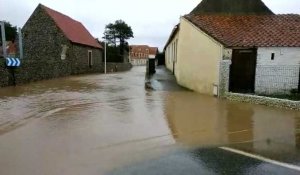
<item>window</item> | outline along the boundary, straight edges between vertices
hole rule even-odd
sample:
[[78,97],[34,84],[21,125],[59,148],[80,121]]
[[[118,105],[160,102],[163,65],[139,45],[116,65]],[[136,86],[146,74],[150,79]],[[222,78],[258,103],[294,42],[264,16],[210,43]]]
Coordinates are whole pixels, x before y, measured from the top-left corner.
[[88,62],[89,68],[92,68],[93,64],[92,52],[90,49],[88,52]]
[[272,53],[271,56],[271,60],[274,60],[275,58],[275,53]]
[[178,39],[176,39],[175,46],[175,61],[177,64],[177,58],[178,54],[177,56],[178,51],[177,53],[178,47]]
[[66,55],[68,47],[67,45],[62,45],[61,59],[61,60],[65,60],[66,59]]

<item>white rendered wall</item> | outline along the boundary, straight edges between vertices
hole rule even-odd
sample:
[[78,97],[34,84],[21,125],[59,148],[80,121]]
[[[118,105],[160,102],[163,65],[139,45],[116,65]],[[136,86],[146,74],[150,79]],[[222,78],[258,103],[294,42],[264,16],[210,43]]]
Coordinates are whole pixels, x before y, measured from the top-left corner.
[[[267,47],[269,48],[263,47],[265,48],[258,48],[257,61],[255,91],[258,94],[271,94],[290,93],[294,89],[298,88],[299,77],[300,57],[300,48],[293,48]],[[271,59],[272,53],[274,53],[274,60]]]

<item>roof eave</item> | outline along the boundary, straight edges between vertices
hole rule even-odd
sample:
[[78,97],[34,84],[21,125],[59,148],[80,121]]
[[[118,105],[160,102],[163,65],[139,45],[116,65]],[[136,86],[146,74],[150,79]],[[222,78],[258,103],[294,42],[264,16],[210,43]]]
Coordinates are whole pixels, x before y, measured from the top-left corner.
[[165,45],[163,50],[165,51],[167,47],[170,43],[174,37],[180,29],[180,25],[178,24],[176,25],[175,26],[172,31]]
[[100,44],[99,46],[100,47],[98,47],[91,45],[80,43],[79,42],[69,41],[73,44],[79,45],[83,46],[88,47],[93,47],[94,48],[103,50],[103,48]]
[[230,44],[226,43],[223,41],[212,35],[206,30],[203,28],[199,26],[191,20],[185,16],[182,17],[191,23],[206,34],[212,38],[219,43],[223,45],[223,46],[228,48],[229,46],[230,48]]

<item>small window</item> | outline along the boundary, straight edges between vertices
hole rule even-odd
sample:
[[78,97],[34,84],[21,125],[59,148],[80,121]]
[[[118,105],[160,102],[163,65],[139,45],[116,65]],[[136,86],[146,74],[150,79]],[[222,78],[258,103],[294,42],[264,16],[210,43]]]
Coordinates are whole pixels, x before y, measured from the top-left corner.
[[274,60],[275,58],[275,53],[272,53],[271,56],[271,60]]
[[92,52],[90,49],[88,52],[88,62],[89,68],[92,68],[93,64]]
[[66,45],[62,45],[61,59],[61,60],[65,60],[66,59],[66,55],[68,48],[68,46]]

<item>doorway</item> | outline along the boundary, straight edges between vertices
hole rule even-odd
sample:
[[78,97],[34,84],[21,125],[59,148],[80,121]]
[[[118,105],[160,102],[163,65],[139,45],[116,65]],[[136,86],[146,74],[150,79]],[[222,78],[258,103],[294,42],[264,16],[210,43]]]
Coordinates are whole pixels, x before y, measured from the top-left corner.
[[230,75],[229,90],[230,92],[241,93],[254,93],[255,91],[255,77],[256,71],[257,53],[257,49],[234,49],[233,52],[232,59],[232,63],[230,67]]

